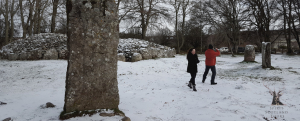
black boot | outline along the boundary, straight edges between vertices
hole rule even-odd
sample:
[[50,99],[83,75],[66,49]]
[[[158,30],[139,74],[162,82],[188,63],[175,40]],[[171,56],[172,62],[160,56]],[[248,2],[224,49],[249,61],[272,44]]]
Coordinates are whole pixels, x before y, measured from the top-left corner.
[[191,84],[192,86],[191,82],[188,83],[190,84],[186,85],[192,89],[192,88]]
[[193,85],[193,91],[197,91],[195,86],[197,85]]
[[214,82],[212,83],[210,84],[212,85],[216,85],[218,84]]
[[202,83],[205,83],[206,78],[203,77]]

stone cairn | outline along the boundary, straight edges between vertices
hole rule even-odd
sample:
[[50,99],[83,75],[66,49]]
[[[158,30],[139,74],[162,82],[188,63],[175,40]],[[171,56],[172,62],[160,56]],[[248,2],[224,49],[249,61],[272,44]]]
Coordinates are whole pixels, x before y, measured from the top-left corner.
[[0,54],[2,59],[15,60],[30,60],[51,59],[66,59],[68,53],[66,44],[67,40],[67,36],[63,34],[45,33],[41,33],[43,34],[37,34],[32,36],[25,39],[20,39],[13,42],[5,46],[0,50]]
[[[34,60],[47,59],[45,60],[54,59],[67,59],[68,55],[67,42],[67,36],[63,34],[45,33],[34,35],[25,39],[20,39],[13,42],[3,47],[0,51],[0,59],[17,60]],[[176,56],[176,49],[154,43],[143,40],[135,39],[120,39],[119,44],[117,49],[118,53],[118,60],[126,62],[134,62],[139,61],[145,59],[164,58],[168,58]]]
[[144,59],[144,60],[148,59],[163,58],[167,58],[174,57],[176,54],[176,50],[173,48],[157,44],[147,41],[136,39],[120,39],[118,49],[118,59],[121,61],[133,62],[138,61]]
[[272,67],[271,64],[271,43],[269,42],[263,42],[262,45],[262,67],[265,68],[271,68]]
[[244,55],[244,61],[247,62],[254,62],[255,60],[255,49],[253,45],[246,45]]

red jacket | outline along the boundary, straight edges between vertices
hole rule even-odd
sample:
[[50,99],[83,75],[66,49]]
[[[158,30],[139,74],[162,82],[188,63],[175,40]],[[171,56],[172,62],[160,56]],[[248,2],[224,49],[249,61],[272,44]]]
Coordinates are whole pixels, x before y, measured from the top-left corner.
[[220,51],[219,50],[215,50],[217,51],[216,53],[215,51],[211,49],[207,49],[209,50],[206,50],[205,54],[206,58],[205,62],[207,66],[215,66],[216,62],[216,57],[220,55]]

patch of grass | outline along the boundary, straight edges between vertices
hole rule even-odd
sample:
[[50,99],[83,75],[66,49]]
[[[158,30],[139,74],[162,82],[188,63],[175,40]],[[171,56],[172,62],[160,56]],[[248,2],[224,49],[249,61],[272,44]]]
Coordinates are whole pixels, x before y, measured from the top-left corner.
[[255,76],[244,76],[249,78],[252,79],[256,79],[256,80],[260,78],[261,77]]
[[270,69],[271,70],[279,70],[275,68],[276,67],[271,66]]
[[87,115],[91,116],[95,114],[100,112],[100,110],[95,110],[85,111],[81,111],[75,110],[77,111],[67,113],[64,111],[62,111],[59,118],[60,120],[64,120],[69,119],[75,117],[81,117]]
[[244,53],[235,53],[235,55],[244,55]]
[[296,71],[288,71],[292,73],[298,74],[298,72]]
[[[282,71],[282,69],[273,67],[272,65],[269,69],[271,70],[278,70]],[[264,69],[268,69],[268,68],[261,67]]]
[[110,110],[113,110],[116,115],[117,115],[121,114],[125,116],[125,113],[120,110],[117,108],[114,108]]
[[292,53],[288,53],[285,55],[290,56],[297,56],[297,54]]

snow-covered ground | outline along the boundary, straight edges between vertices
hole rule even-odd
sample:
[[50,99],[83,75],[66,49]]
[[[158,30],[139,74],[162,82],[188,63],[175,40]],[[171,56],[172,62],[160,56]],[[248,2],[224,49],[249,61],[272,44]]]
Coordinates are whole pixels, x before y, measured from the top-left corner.
[[[284,119],[288,121],[300,121],[300,56],[272,55],[272,64],[276,70],[264,69],[261,68],[261,55],[257,55],[256,60],[259,63],[239,63],[243,61],[243,56],[238,56],[233,58],[228,55],[223,55],[217,58],[217,74],[216,81],[218,85],[213,86],[209,84],[211,71],[205,83],[201,83],[205,65],[204,62],[205,56],[200,54],[199,59],[202,60],[198,66],[199,73],[197,74],[196,81],[198,91],[194,92],[186,86],[191,76],[186,72],[187,62],[184,55],[176,55],[176,58],[165,58],[153,60],[145,60],[133,63],[125,62],[118,62],[118,74],[120,101],[119,108],[133,121],[211,121],[215,120],[230,121],[265,121],[264,117],[271,120],[274,114],[279,115],[280,120]],[[10,61],[0,60],[0,101],[8,103],[5,105],[0,105],[0,120],[10,117],[15,121],[38,121],[57,120],[60,113],[63,109],[66,71],[67,65],[67,61],[62,60],[20,61]],[[95,114],[94,116],[68,119],[71,121],[84,121],[88,120],[93,121],[116,121],[122,118],[120,117],[105,118]],[[264,85],[268,86],[271,90],[282,91],[281,102],[285,104],[284,106],[272,106],[272,96]],[[47,102],[52,102],[56,107],[54,108],[42,109],[39,107]]]

